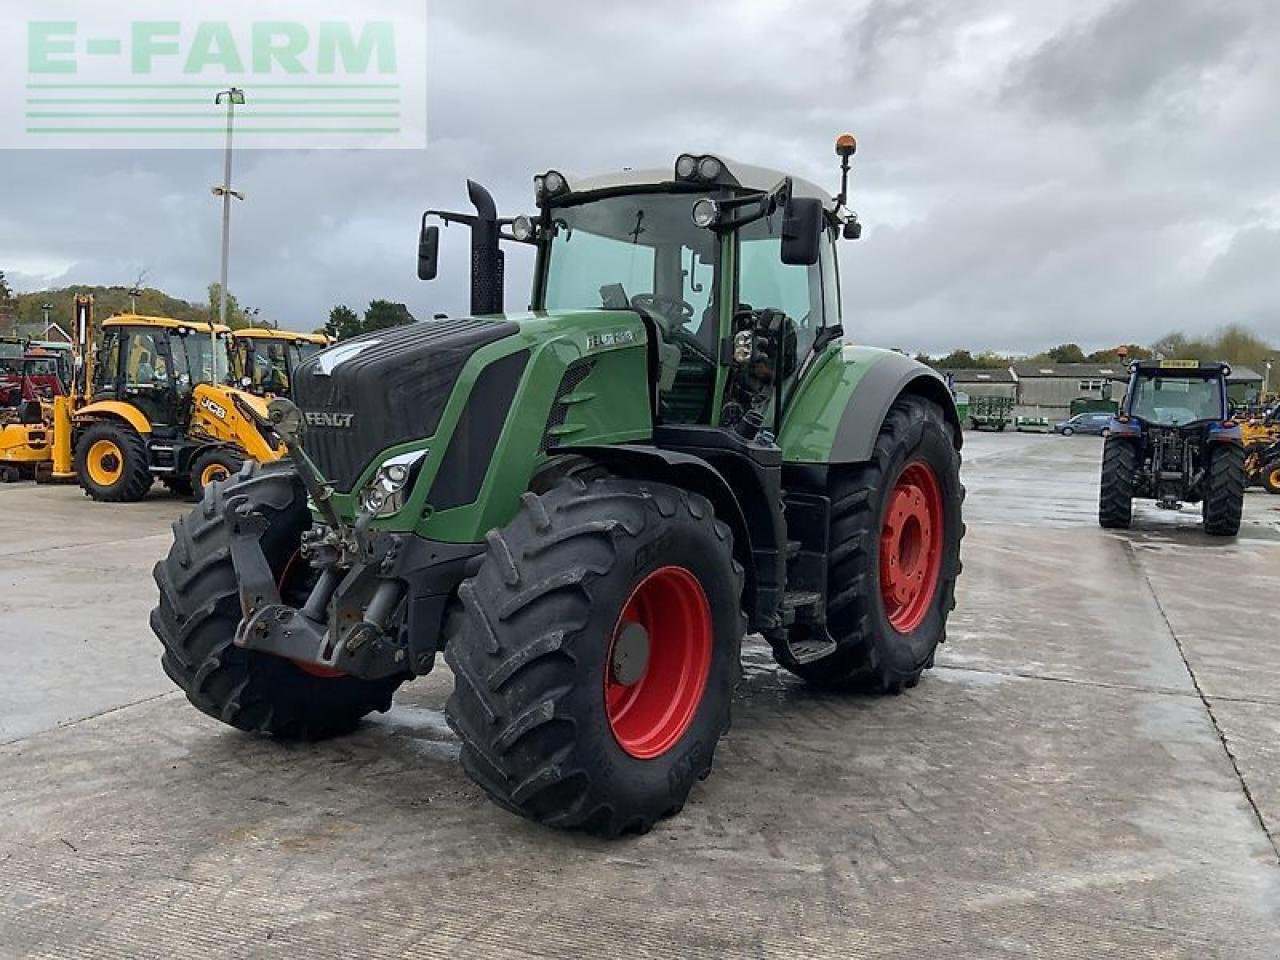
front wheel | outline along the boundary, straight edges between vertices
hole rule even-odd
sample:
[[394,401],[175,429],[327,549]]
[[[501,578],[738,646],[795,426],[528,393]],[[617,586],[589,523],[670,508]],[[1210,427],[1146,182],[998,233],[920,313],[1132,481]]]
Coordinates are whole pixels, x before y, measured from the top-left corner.
[[[311,525],[305,490],[295,471],[285,463],[253,468],[215,486],[197,508],[174,525],[175,541],[167,557],[153,568],[160,593],[159,605],[152,611],[150,625],[163,645],[162,667],[195,707],[215,719],[239,729],[294,740],[319,740],[350,732],[368,712],[387,710],[403,677],[374,681],[310,671],[289,660],[236,646],[232,643],[242,615],[235,570],[229,553],[233,505],[260,514],[268,521],[260,542],[269,566],[287,595],[286,580],[298,579],[294,564],[303,531]],[[307,594],[285,596],[286,601],[301,604]]]
[[1073,436],[1075,432],[1074,428],[1068,427],[1064,427],[1061,431],[1061,435],[1068,437]]
[[216,482],[224,482],[239,473],[244,464],[244,458],[236,452],[225,448],[214,447],[202,452],[194,458],[190,474],[190,486],[193,494],[197,500],[202,500],[207,489]]
[[828,569],[827,630],[835,647],[817,661],[803,662],[791,652],[807,639],[805,626],[792,627],[788,636],[774,642],[775,656],[783,667],[818,686],[893,694],[916,685],[923,671],[932,665],[937,645],[945,640],[946,622],[955,605],[954,592],[961,565],[963,487],[959,477],[960,459],[941,409],[925,399],[907,396],[896,402],[883,424],[870,464],[832,467],[829,485],[831,512]]
[[588,481],[571,476],[543,495],[525,494],[523,510],[510,525],[489,535],[487,553],[479,572],[459,589],[461,603],[448,620],[445,657],[456,678],[446,711],[461,739],[463,768],[496,803],[513,812],[558,827],[581,829],[605,837],[648,830],[658,819],[679,812],[697,779],[707,777],[718,742],[727,729],[745,621],[740,610],[743,570],[733,559],[732,535],[705,498],[662,484],[611,478]]
[[1269,494],[1280,495],[1280,459],[1278,459],[1263,467],[1262,472],[1262,480],[1264,488]]

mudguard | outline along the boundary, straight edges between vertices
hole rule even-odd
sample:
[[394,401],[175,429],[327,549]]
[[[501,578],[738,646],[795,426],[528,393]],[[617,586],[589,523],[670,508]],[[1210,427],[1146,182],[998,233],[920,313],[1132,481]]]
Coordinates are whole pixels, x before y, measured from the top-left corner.
[[897,352],[847,344],[832,344],[803,379],[787,410],[778,440],[786,462],[816,464],[865,462],[871,459],[876,438],[893,403],[904,394],[921,396],[938,404],[954,430],[954,441],[958,450],[962,444],[962,429],[955,402],[944,378],[933,369]]
[[137,407],[118,401],[102,401],[89,404],[76,411],[75,418],[77,424],[90,420],[109,419],[123,420],[140,434],[151,434],[152,427],[147,417]]

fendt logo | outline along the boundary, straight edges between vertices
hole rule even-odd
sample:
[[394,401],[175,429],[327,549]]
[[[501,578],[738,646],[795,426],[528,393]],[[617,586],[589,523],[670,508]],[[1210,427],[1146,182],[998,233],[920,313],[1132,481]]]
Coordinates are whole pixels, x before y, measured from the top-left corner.
[[351,413],[339,413],[316,411],[305,411],[304,416],[308,426],[336,429],[349,429],[352,425],[355,415]]
[[0,20],[0,78],[11,94],[0,99],[0,148],[205,148],[220,146],[232,126],[237,148],[422,148],[426,147],[427,0],[384,0],[361,6],[330,0],[134,0],[124,5],[72,0],[5,0]]

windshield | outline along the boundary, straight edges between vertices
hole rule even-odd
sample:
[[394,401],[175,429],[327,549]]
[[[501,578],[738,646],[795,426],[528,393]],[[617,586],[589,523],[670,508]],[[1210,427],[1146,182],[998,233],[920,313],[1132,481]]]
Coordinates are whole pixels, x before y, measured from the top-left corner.
[[668,332],[694,337],[711,349],[717,337],[714,297],[718,241],[715,232],[694,226],[691,211],[700,194],[639,194],[615,197],[554,210],[543,306],[547,310],[644,307]]
[[214,369],[210,370],[210,337],[206,334],[192,333],[185,336],[174,336],[172,340],[176,363],[180,370],[185,370],[192,383],[227,383],[229,376],[228,342],[226,336],[219,336],[217,350],[213,353]]
[[1131,415],[1158,425],[1177,426],[1199,421],[1222,419],[1224,414],[1219,380],[1200,377],[1180,377],[1158,376],[1154,377],[1139,377],[1134,384],[1130,407]]

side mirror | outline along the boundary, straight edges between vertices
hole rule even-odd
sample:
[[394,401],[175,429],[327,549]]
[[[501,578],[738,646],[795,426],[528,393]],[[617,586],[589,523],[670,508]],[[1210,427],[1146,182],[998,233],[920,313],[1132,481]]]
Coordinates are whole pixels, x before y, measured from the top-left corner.
[[814,198],[793,198],[786,204],[782,231],[781,260],[785,265],[798,266],[813,266],[819,262],[821,241],[824,223],[824,213],[822,201]]
[[418,251],[418,266],[417,270],[419,279],[423,281],[432,281],[436,279],[438,272],[439,246],[439,239],[440,231],[438,225],[427,226],[424,222],[420,237]]

